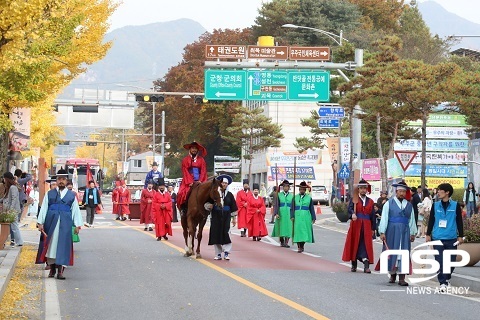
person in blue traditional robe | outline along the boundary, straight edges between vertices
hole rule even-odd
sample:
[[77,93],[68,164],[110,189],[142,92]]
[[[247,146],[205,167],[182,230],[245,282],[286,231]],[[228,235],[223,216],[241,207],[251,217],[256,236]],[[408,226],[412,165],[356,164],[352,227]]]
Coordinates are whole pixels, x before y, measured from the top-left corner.
[[78,234],[83,222],[78,202],[74,193],[66,188],[68,174],[65,170],[61,169],[57,172],[57,187],[48,191],[44,198],[38,218],[38,229],[41,233],[39,246],[36,261],[37,264],[47,262],[50,267],[50,272],[48,277],[53,278],[58,271],[57,279],[65,280],[63,273],[65,265],[73,265],[73,247],[72,232]]
[[[383,251],[390,249],[393,250],[406,250],[411,251],[411,242],[414,242],[417,229],[413,207],[409,198],[411,196],[410,189],[404,181],[393,185],[396,189],[396,196],[387,201],[382,208],[382,215],[379,227],[380,238],[384,242]],[[399,280],[398,284],[402,286],[409,286],[405,279],[405,275],[410,273],[410,269],[404,270],[401,266],[401,257],[396,255],[390,255],[388,258],[388,268],[390,276],[390,283],[396,283],[397,272],[399,275]]]

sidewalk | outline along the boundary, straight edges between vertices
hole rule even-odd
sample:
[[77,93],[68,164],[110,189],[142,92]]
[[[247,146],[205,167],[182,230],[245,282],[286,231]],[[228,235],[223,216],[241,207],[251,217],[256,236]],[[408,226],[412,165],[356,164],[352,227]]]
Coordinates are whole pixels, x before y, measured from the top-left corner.
[[[456,268],[452,276],[451,282],[452,286],[457,287],[470,287],[470,290],[475,292],[480,293],[480,262],[472,267],[468,267]],[[341,232],[347,232],[349,227],[349,222],[345,223],[340,222],[335,216],[330,218],[323,219],[321,220],[317,220],[316,224],[331,229]],[[416,240],[413,244],[417,245],[423,242]]]
[[[2,250],[0,250],[0,303],[3,298],[5,292],[9,282],[12,276],[19,257],[22,251],[23,247],[10,247],[10,241],[8,238],[5,244],[5,248]],[[35,227],[36,225],[36,217],[28,216],[22,221],[21,226],[27,224],[27,227],[21,227],[22,237],[26,243],[38,241],[38,234]]]

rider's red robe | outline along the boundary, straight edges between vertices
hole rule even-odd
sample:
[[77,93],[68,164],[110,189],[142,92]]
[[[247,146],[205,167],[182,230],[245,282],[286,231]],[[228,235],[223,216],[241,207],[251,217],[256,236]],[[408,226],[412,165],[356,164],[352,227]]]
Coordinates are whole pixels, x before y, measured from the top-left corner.
[[189,153],[182,161],[182,169],[183,177],[177,196],[177,206],[180,210],[182,204],[185,202],[188,192],[190,189],[190,184],[194,183],[195,181],[204,182],[207,180],[207,174],[206,163],[203,157],[197,155],[196,158],[192,158]]

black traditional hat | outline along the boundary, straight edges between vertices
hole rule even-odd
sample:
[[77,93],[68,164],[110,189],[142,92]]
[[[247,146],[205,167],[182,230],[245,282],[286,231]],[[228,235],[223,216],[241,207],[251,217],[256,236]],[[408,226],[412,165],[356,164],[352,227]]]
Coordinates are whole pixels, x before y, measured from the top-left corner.
[[68,172],[61,167],[60,170],[57,171],[56,175],[57,179],[59,177],[66,177],[68,176]]
[[165,186],[165,181],[163,177],[161,177],[157,179],[156,184],[156,185],[161,186]]
[[293,184],[294,183],[291,183],[287,180],[286,179],[278,185],[281,185],[279,186],[289,185],[289,186]]
[[[216,179],[221,182],[227,182],[229,186],[232,183],[233,179],[231,176],[224,174],[219,176]],[[228,181],[225,181],[226,180]]]
[[249,184],[249,180],[247,179],[243,179],[243,183],[244,185],[247,184],[248,185]]
[[257,183],[253,183],[252,190],[256,190],[255,189],[259,190],[260,188],[259,189],[259,184]]
[[358,188],[361,187],[366,187],[369,194],[370,192],[371,194],[371,186],[367,181],[362,178],[358,183],[356,187]]
[[153,184],[151,185],[155,184],[153,180],[151,179],[150,178],[147,182],[147,186],[149,184]]
[[152,168],[153,166],[157,166],[158,168],[158,164],[155,160],[152,164]]
[[302,188],[306,188],[310,189],[311,187],[304,181],[303,181],[298,185],[296,186]]

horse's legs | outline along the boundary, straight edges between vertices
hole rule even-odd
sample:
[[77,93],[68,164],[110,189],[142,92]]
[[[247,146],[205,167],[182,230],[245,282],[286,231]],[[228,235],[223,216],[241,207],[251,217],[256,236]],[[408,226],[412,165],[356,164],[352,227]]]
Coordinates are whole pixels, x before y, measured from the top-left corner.
[[206,219],[202,219],[199,224],[199,227],[197,237],[197,242],[196,257],[197,259],[201,258],[200,249],[201,242],[203,234],[203,229],[206,222]]
[[194,243],[195,231],[195,223],[191,217],[189,217],[188,220],[188,239],[187,244],[188,250],[188,254],[191,255],[193,254]]
[[188,243],[188,232],[189,234],[188,226],[188,222],[186,214],[185,216],[181,216],[181,223],[183,231],[183,234],[185,242],[185,254],[184,256],[188,257],[192,255],[192,250],[189,250]]

